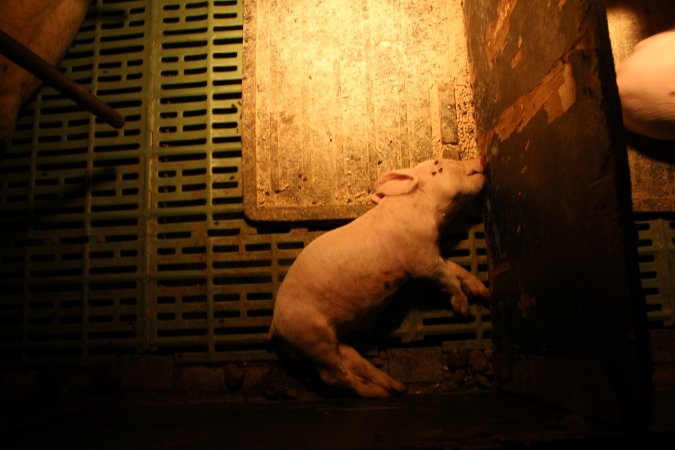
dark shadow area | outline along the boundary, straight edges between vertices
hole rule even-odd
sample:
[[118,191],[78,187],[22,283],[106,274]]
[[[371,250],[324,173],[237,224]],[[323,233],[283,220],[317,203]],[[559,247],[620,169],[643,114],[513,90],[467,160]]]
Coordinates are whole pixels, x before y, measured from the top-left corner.
[[[0,238],[0,248],[7,249],[17,246],[30,245],[29,238],[31,230],[37,229],[44,230],[60,230],[64,227],[83,229],[85,225],[76,223],[86,211],[85,200],[95,188],[117,179],[119,175],[116,167],[105,167],[93,171],[91,175],[81,178],[78,182],[71,185],[53,189],[50,193],[52,201],[39,201],[31,199],[29,204],[22,204],[23,210],[4,211],[3,224],[3,232]],[[68,220],[68,214],[76,214],[72,220]]]
[[667,30],[675,26],[675,5],[668,0],[605,0],[605,6],[608,11],[615,10],[625,10],[630,12],[638,24],[642,38]]
[[[52,404],[48,401],[14,406],[3,405],[3,415],[12,414],[14,427],[3,429],[0,439],[5,449],[24,449],[57,446],[72,449],[232,449],[332,449],[349,450],[382,449],[581,449],[670,449],[675,439],[673,408],[663,412],[660,422],[670,425],[636,432],[601,425],[576,415],[501,393],[474,393],[468,394],[406,396],[394,399],[374,400],[335,398],[327,400],[292,402],[233,403],[214,398],[199,401],[171,399],[160,395],[131,398],[100,398]],[[675,391],[670,391],[659,397],[663,405],[674,404]],[[34,414],[20,422],[16,417],[30,413]]]
[[675,141],[658,140],[626,131],[626,142],[630,148],[632,148],[651,160],[667,163],[675,163]]

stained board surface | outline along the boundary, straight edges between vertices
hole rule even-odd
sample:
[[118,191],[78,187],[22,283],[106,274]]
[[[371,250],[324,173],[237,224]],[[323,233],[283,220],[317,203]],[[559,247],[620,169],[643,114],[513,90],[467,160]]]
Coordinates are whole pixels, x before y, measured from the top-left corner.
[[458,0],[396,1],[366,0],[354,2],[306,0],[302,1],[250,0],[245,2],[244,35],[244,67],[242,128],[246,214],[253,219],[272,220],[334,219],[354,217],[370,207],[369,191],[379,176],[386,171],[410,166],[434,157],[465,157],[476,151],[466,61],[466,47],[460,4]]

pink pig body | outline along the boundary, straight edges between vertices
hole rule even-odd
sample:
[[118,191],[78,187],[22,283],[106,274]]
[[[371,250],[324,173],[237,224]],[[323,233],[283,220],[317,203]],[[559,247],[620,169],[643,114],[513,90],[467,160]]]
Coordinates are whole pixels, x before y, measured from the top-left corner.
[[[0,0],[0,28],[36,54],[50,63],[55,64],[61,60],[80,27],[90,4],[91,0]],[[14,129],[19,111],[23,103],[30,97],[40,84],[39,80],[3,56],[0,56],[0,124],[0,140],[9,139]]]
[[617,69],[617,83],[622,104],[624,124],[630,130],[643,135],[658,139],[675,139],[675,29],[654,35],[638,43],[633,54],[624,61]]
[[348,345],[339,340],[346,333],[367,327],[405,281],[411,278],[425,278],[433,281],[453,296],[451,302],[454,309],[464,315],[468,314],[468,295],[488,297],[488,291],[480,280],[458,265],[441,258],[438,243],[443,225],[455,216],[466,199],[471,198],[481,190],[484,182],[483,166],[480,160],[460,161],[438,160],[425,162],[411,169],[405,169],[385,174],[378,180],[373,198],[378,205],[353,222],[322,235],[307,246],[292,265],[277,294],[270,335],[291,356],[313,360],[324,383],[352,390],[360,396],[381,397],[406,390],[403,385],[372,365]]

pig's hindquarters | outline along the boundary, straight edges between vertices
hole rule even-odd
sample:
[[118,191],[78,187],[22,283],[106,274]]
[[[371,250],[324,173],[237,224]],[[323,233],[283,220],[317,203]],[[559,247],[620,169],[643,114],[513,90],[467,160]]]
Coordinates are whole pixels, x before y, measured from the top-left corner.
[[635,52],[622,63],[617,69],[617,84],[621,99],[624,124],[631,131],[656,139],[671,140],[675,139],[675,30],[670,30],[647,38],[636,45]]
[[309,359],[314,363],[321,379],[326,384],[350,390],[363,397],[386,397],[393,393],[405,391],[405,386],[375,367],[350,346],[340,341],[334,327],[322,312],[313,307],[314,299],[309,300],[302,298],[303,293],[290,293],[284,289],[289,284],[283,284],[279,292],[277,302],[287,303],[286,307],[276,309],[270,333],[271,337],[278,343],[286,354],[297,359]]
[[355,323],[365,324],[375,312],[382,308],[399,283],[396,279],[405,273],[384,252],[377,235],[352,237],[360,231],[360,223],[354,223],[325,234],[310,244],[300,255],[289,271],[277,294],[270,335],[290,357],[309,359],[315,364],[323,383],[351,390],[363,397],[386,397],[393,393],[405,391],[405,386],[375,367],[350,346],[340,340],[339,334]]
[[[87,0],[33,0],[29,2],[16,0],[12,1],[2,0],[0,4],[0,28],[49,63],[54,64],[61,60],[68,47],[73,40],[83,21],[91,1]],[[38,79],[4,57],[0,56],[0,116],[0,140],[8,139],[14,129],[20,107],[32,94],[40,83]]]

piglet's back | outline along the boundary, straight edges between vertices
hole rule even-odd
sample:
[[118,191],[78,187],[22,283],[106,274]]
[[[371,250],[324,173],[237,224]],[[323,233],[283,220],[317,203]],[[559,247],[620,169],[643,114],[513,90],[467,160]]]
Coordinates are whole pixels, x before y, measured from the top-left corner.
[[370,227],[368,219],[369,213],[345,226],[331,231],[315,239],[303,250],[289,270],[279,290],[277,297],[277,308],[284,307],[284,303],[312,303],[315,308],[333,315],[337,309],[346,314],[358,314],[359,309],[366,308],[382,300],[394,284],[390,280],[405,276],[405,270],[398,259],[392,251],[396,248],[392,243],[392,238],[378,226]]

